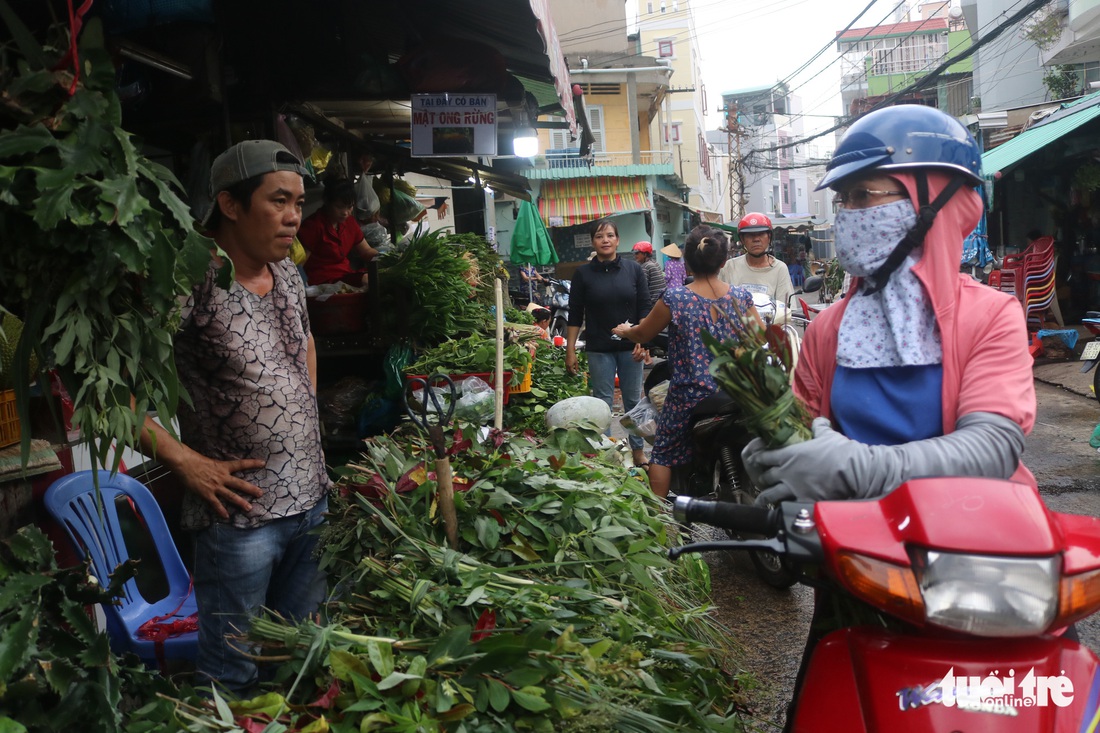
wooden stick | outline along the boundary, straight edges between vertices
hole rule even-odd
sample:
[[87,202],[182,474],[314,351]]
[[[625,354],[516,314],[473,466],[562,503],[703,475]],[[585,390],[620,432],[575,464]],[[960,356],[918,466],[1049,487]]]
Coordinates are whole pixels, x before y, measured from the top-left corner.
[[503,305],[502,282],[500,277],[496,277],[494,281],[496,336],[496,373],[494,427],[498,430],[502,429],[503,417],[504,376],[503,365],[503,351],[504,347],[503,330]]
[[452,467],[448,456],[435,462],[439,495],[439,505],[443,520],[446,533],[450,547],[454,549],[458,549],[458,533],[457,516],[454,497]]

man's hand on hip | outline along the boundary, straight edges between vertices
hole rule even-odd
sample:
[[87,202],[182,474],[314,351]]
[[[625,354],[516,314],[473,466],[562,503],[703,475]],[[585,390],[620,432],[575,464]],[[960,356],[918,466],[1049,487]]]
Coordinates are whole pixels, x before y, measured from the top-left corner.
[[223,519],[229,519],[227,505],[232,505],[246,512],[251,510],[251,504],[247,497],[258,498],[264,494],[262,489],[233,474],[242,471],[259,469],[265,467],[265,461],[258,459],[245,459],[225,461],[214,460],[194,453],[189,461],[176,472],[188,489],[194,492],[210,505],[216,514]]

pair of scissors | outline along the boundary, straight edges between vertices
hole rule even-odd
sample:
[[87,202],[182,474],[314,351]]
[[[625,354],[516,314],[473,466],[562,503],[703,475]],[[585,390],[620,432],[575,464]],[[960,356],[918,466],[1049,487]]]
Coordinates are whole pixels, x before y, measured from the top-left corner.
[[[417,377],[407,380],[405,390],[405,411],[412,421],[421,429],[427,433],[432,442],[437,459],[446,456],[446,448],[443,427],[451,422],[455,411],[457,399],[457,388],[449,375],[437,373],[425,378]],[[433,387],[441,383],[445,388],[442,396]],[[420,392],[419,400],[416,392]]]
[[[446,448],[444,429],[452,420],[457,402],[457,388],[449,375],[437,373],[425,378],[416,377],[407,381],[404,395],[406,413],[415,424],[427,433],[432,443],[436,458],[435,464],[439,491],[439,505],[449,543],[453,550],[458,548],[457,514],[454,502],[453,479],[450,461]],[[432,386],[442,383],[446,388],[442,396]],[[415,398],[419,389],[420,399]]]

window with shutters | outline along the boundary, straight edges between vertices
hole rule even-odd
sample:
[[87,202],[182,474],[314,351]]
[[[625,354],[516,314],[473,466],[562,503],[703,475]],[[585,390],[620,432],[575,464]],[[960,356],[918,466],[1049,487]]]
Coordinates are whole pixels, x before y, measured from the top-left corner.
[[[597,153],[605,152],[602,106],[598,105],[586,106],[587,118],[595,139],[590,152]],[[557,150],[577,148],[579,143],[570,139],[568,129],[562,128],[555,128],[550,130],[550,149]],[[565,119],[561,117],[551,117],[551,121],[564,123]]]

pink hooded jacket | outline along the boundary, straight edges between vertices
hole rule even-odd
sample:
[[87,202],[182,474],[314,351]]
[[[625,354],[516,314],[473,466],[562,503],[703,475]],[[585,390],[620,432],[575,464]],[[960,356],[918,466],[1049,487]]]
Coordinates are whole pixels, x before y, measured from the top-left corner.
[[[941,209],[925,239],[920,261],[912,268],[931,299],[942,339],[943,357],[942,417],[944,434],[952,432],[959,417],[970,413],[985,412],[1001,415],[1019,424],[1026,435],[1032,431],[1036,415],[1036,401],[1025,317],[1019,301],[1011,295],[994,290],[959,272],[963,240],[979,222],[983,205],[978,194],[965,186]],[[831,417],[830,402],[841,318],[849,301],[847,297],[818,315],[807,329],[794,376],[794,392],[806,402],[814,416]],[[914,175],[903,171],[883,171],[903,184],[916,208],[917,195]],[[950,180],[947,173],[929,172],[929,195],[932,201]],[[1034,477],[1021,461],[1012,480],[1035,485]],[[859,278],[854,278],[848,298],[853,297],[859,287]]]

